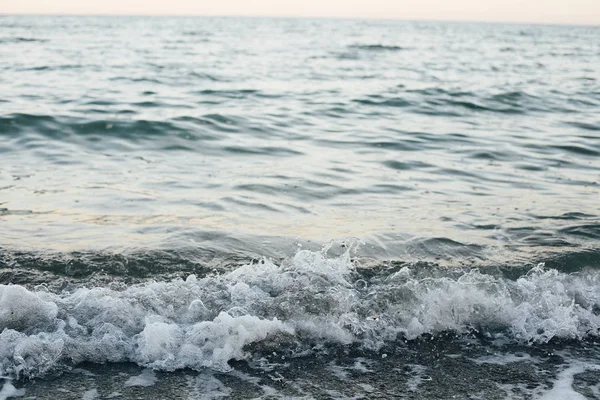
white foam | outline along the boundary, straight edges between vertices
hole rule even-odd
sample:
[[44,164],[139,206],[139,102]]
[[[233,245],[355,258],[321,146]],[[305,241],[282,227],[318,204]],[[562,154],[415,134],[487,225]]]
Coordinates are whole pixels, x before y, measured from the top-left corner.
[[579,363],[575,363],[570,366],[559,373],[555,382],[551,390],[538,397],[539,400],[586,400],[586,397],[575,391],[572,387],[575,375],[585,372],[587,370],[600,370],[600,365]]
[[0,400],[5,400],[9,398],[16,397],[21,397],[25,395],[25,389],[17,389],[13,386],[11,381],[7,379],[4,383],[1,390],[0,391]]
[[506,365],[511,363],[520,362],[535,362],[539,361],[535,359],[528,354],[513,354],[509,353],[507,354],[496,354],[492,355],[484,356],[471,360],[477,364],[485,364]]
[[155,373],[150,369],[144,369],[140,375],[134,376],[128,379],[124,384],[125,387],[130,387],[134,386],[143,387],[148,387],[152,386],[156,383],[157,379]]
[[374,372],[373,370],[369,368],[369,367],[372,362],[371,360],[368,360],[362,357],[356,357],[354,365],[350,368],[361,373],[370,373]]
[[268,375],[271,380],[277,382],[281,382],[285,381],[285,377],[278,372],[276,371],[271,374]]
[[336,390],[325,390],[324,392],[331,398],[337,400],[355,400],[364,399],[364,396],[360,395],[350,397],[345,395],[341,392]]
[[251,384],[256,386],[260,386],[261,380],[261,378],[254,376],[251,375],[238,370],[234,370],[230,372],[229,371],[229,375],[237,378],[243,381]]
[[358,386],[362,388],[365,392],[370,393],[374,392],[376,390],[372,385],[361,383],[359,383]]
[[410,364],[406,365],[411,368],[411,375],[406,383],[408,390],[412,392],[417,392],[424,381],[432,381],[432,378],[424,374],[427,369],[425,366],[415,364]]
[[99,394],[97,390],[98,389],[91,389],[89,390],[88,390],[83,393],[82,400],[93,400],[99,398]]
[[270,386],[266,385],[260,385],[261,390],[263,390],[264,396],[272,397],[275,396],[279,396],[279,392],[274,388]]
[[289,367],[289,363],[279,363],[273,362],[264,357],[262,357],[251,361],[250,364],[254,369],[259,369],[266,372],[270,372],[276,369],[280,369]]
[[600,303],[600,274],[596,271],[567,274],[539,267],[515,281],[483,274],[476,270],[447,276],[440,272],[427,278],[406,267],[391,275],[375,276],[365,285],[354,285],[360,279],[348,253],[336,258],[328,258],[323,253],[301,250],[293,258],[278,265],[268,260],[243,266],[231,272],[199,279],[193,276],[169,282],[152,282],[117,290],[101,287],[79,289],[72,293],[56,294],[44,291],[30,291],[18,285],[0,285],[0,360],[0,375],[32,377],[41,375],[62,362],[134,362],[145,367],[161,370],[212,368],[223,372],[230,369],[228,361],[248,358],[247,345],[257,342],[287,340],[308,344],[300,352],[309,351],[315,345],[360,343],[365,349],[376,350],[400,337],[414,339],[423,334],[454,330],[460,333],[472,330],[502,332],[516,340],[546,342],[556,337],[578,339],[600,333],[600,316],[593,311]]
[[52,325],[56,318],[58,310],[57,306],[54,302],[42,300],[38,294],[31,292],[20,286],[16,285],[0,285],[0,331],[6,329],[12,329],[20,331],[27,331],[39,326],[45,326]]
[[198,375],[194,380],[190,382],[191,390],[190,399],[199,400],[211,400],[230,397],[232,390],[227,387],[210,372],[205,372]]
[[597,384],[589,387],[592,392],[592,393],[596,398],[600,398],[600,382]]

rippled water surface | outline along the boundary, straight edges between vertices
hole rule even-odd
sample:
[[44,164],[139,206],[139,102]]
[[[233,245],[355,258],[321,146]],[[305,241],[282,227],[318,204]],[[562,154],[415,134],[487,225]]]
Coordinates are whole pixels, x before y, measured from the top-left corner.
[[438,238],[480,246],[551,247],[587,245],[599,238],[598,210],[600,169],[600,32],[597,28],[358,21],[184,18],[4,17],[0,19],[1,99],[1,184],[3,245],[12,248],[71,250],[202,246],[216,236],[254,249],[267,237],[322,240],[357,236],[381,247],[380,255],[401,256],[411,238]]
[[[1,376],[37,377],[65,370],[80,363],[128,362],[162,371],[186,369],[228,371],[232,360],[246,360],[229,375],[164,375],[172,398],[204,386],[206,398],[227,397],[239,390],[268,398],[299,396],[323,398],[380,394],[384,398],[528,398],[600,398],[596,343],[600,332],[600,27],[584,27],[382,21],[237,18],[31,17],[1,16],[0,21],[0,283],[0,365]],[[66,374],[56,388],[34,385],[25,389],[41,397],[55,390],[71,390],[75,399],[120,393],[104,375],[93,389]],[[427,338],[432,337],[448,369],[432,371],[438,360],[419,360],[418,353],[432,351]],[[452,392],[455,371],[474,376],[471,386]],[[116,363],[112,372],[125,380],[133,365]],[[131,382],[149,383],[150,388],[157,379],[147,370]],[[352,390],[331,383],[352,378],[362,382]],[[319,370],[321,377],[304,378],[303,368]],[[390,387],[373,386],[369,373]],[[486,356],[499,353],[510,355],[489,361]],[[7,382],[2,392],[19,390]]]

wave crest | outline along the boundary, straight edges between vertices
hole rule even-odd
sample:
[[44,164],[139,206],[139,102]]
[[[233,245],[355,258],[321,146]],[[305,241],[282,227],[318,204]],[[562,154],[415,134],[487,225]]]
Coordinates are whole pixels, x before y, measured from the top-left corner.
[[228,361],[244,359],[248,356],[248,345],[253,344],[252,351],[261,351],[261,342],[274,341],[291,354],[309,351],[315,345],[357,345],[369,351],[376,351],[401,339],[410,340],[451,331],[460,334],[476,332],[487,335],[503,336],[518,342],[547,342],[554,339],[585,339],[598,336],[600,331],[600,294],[596,289],[600,283],[598,270],[567,274],[539,266],[515,280],[483,273],[477,270],[465,271],[408,267],[364,271],[355,265],[348,252],[338,258],[328,258],[324,252],[300,251],[291,259],[279,264],[266,260],[245,265],[230,272],[199,279],[192,275],[185,280],[151,282],[114,290],[103,287],[81,288],[71,293],[52,294],[41,287],[32,292],[20,286],[0,286],[0,325],[5,329],[0,336],[0,374],[33,377],[72,362],[131,362],[161,370],[214,368],[221,371],[229,369]]

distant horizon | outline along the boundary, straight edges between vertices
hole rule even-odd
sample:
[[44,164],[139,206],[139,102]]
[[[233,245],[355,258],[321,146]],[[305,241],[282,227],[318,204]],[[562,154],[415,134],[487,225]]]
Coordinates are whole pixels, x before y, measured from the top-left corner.
[[0,15],[131,16],[212,17],[287,18],[314,18],[454,22],[566,25],[600,26],[600,0],[487,0],[483,2],[479,0],[280,0],[220,0],[216,3],[203,0],[170,0],[166,2],[157,0],[54,0],[50,3],[45,0],[4,0],[0,6]]
[[457,23],[457,24],[466,23],[521,25],[558,26],[588,27],[600,28],[600,22],[537,21],[525,20],[501,20],[465,19],[421,18],[386,17],[364,16],[341,16],[319,15],[284,15],[254,14],[174,14],[112,13],[88,13],[46,12],[42,13],[34,12],[4,12],[0,11],[0,17],[16,16],[49,17],[140,17],[163,18],[252,18],[260,19],[262,18],[269,19],[314,19],[384,21],[411,22],[422,22]]

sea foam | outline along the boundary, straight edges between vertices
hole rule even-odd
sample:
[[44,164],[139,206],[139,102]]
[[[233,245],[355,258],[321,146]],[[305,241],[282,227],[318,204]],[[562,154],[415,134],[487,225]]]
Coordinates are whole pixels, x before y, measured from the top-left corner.
[[315,345],[355,344],[373,352],[399,339],[415,339],[422,335],[453,331],[458,334],[475,331],[485,334],[500,335],[519,342],[547,342],[555,338],[585,339],[599,334],[600,274],[596,271],[567,274],[539,266],[516,280],[485,274],[477,270],[427,273],[406,267],[392,273],[381,272],[367,279],[347,254],[330,259],[325,253],[302,250],[289,260],[278,264],[268,260],[249,264],[225,274],[132,285],[120,291],[103,287],[81,288],[69,293],[52,293],[40,287],[30,291],[18,285],[0,286],[0,375],[30,377],[42,375],[53,369],[80,362],[134,362],[141,366],[168,371],[184,368],[230,371],[229,360],[244,360],[264,342],[293,343],[294,352],[305,354]]

